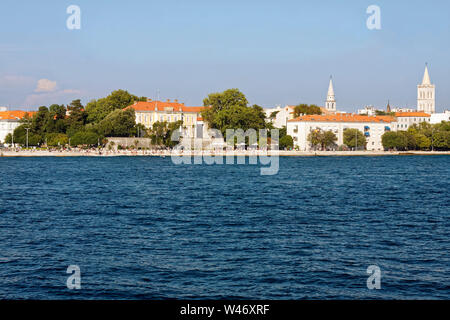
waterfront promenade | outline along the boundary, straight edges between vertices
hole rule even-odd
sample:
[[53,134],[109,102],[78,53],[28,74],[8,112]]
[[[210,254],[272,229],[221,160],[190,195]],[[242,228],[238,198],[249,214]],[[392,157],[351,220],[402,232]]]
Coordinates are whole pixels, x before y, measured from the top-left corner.
[[129,156],[158,156],[165,157],[172,156],[173,154],[181,156],[241,156],[295,156],[299,157],[306,156],[390,156],[399,155],[403,156],[410,155],[450,155],[450,151],[436,151],[432,152],[428,151],[245,151],[241,150],[229,151],[192,151],[176,152],[168,150],[121,150],[117,151],[95,150],[91,149],[87,150],[82,150],[77,149],[73,150],[55,150],[51,151],[43,150],[0,150],[0,157],[106,157]]

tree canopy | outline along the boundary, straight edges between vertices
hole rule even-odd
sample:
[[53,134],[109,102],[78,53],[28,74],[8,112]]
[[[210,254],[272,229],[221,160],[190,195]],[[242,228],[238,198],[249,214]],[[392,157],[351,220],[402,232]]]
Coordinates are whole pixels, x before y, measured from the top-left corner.
[[127,137],[135,135],[135,125],[136,127],[135,118],[135,113],[134,109],[125,109],[127,110],[116,109],[109,114],[95,127],[97,132],[102,135],[108,137],[114,136],[115,137]]
[[294,109],[294,116],[295,118],[298,117],[302,115],[321,115],[322,113],[321,108],[316,105],[298,104],[300,105],[295,106]]
[[38,111],[32,117],[26,116],[21,121],[21,125],[15,129],[12,135],[8,136],[4,141],[8,143],[17,143],[21,145],[26,145],[26,128],[29,128],[28,137],[28,142],[29,146],[34,146],[46,144],[49,146],[63,146],[68,144],[70,138],[70,145],[95,145],[105,137],[113,136],[122,137],[136,136],[139,130],[139,136],[146,136],[146,129],[141,125],[136,125],[135,120],[135,114],[133,109],[122,110],[127,106],[138,100],[147,99],[143,97],[139,98],[123,90],[115,90],[108,97],[99,99],[100,103],[85,108],[80,99],[74,100],[67,106],[57,104],[53,104],[48,108],[44,106],[39,107]]
[[336,144],[337,138],[337,137],[331,130],[327,131],[322,131],[321,129],[318,129],[311,131],[308,136],[307,139],[310,143],[312,147],[316,148],[319,147],[323,150],[327,149],[325,148],[331,147]]
[[423,122],[419,124],[415,124],[409,127],[407,131],[387,132],[382,136],[382,143],[384,148],[386,149],[402,151],[409,150],[442,150],[440,151],[450,150],[450,122],[444,122],[433,125],[427,122]]
[[363,133],[360,130],[352,128],[348,128],[344,130],[343,135],[343,143],[350,148],[361,148],[361,147],[365,148],[367,143],[367,140]]
[[106,97],[97,100],[93,100],[89,102],[86,106],[87,118],[87,122],[92,123],[98,123],[104,119],[112,112],[118,109],[123,109],[132,104],[136,101],[144,101],[146,100],[145,96],[140,98],[136,96],[131,94],[127,91],[123,90],[116,90]]
[[202,112],[202,116],[210,128],[214,128],[220,130],[224,136],[227,129],[241,129],[245,131],[249,129],[254,129],[257,131],[260,129],[266,129],[267,127],[264,110],[259,105],[248,106],[248,102],[244,94],[237,89],[229,89],[221,93],[215,93],[208,95],[208,97],[204,99],[204,106],[210,107]]
[[172,135],[175,130],[179,129],[182,125],[182,120],[170,123],[166,122],[160,122],[158,121],[154,123],[151,130],[150,135],[151,140],[154,145],[169,147],[173,147],[179,143],[179,141],[172,141]]

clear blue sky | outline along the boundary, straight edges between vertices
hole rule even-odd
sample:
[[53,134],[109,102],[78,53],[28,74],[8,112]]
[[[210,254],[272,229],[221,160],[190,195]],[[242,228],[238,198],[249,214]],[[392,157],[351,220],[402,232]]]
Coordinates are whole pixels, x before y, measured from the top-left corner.
[[[105,96],[114,89],[125,89],[136,95],[154,97],[159,88],[161,98],[176,98],[190,105],[201,105],[206,94],[236,87],[246,94],[250,102],[269,107],[279,104],[315,103],[322,105],[326,97],[329,76],[333,74],[338,110],[351,111],[369,104],[384,108],[389,98],[392,105],[416,107],[416,86],[422,79],[425,61],[429,63],[431,77],[437,88],[437,111],[450,108],[450,2],[446,0],[418,1],[414,0],[278,1],[253,0],[201,1],[108,1],[104,0],[40,1],[2,0],[0,4],[0,106],[35,109],[40,105],[69,102],[80,97],[85,104],[91,99]],[[382,30],[372,32],[366,28],[366,9],[371,3],[381,7]],[[71,3],[81,7],[81,30],[70,31],[66,27],[67,14],[66,9]],[[51,80],[50,86],[36,90],[39,79]]]

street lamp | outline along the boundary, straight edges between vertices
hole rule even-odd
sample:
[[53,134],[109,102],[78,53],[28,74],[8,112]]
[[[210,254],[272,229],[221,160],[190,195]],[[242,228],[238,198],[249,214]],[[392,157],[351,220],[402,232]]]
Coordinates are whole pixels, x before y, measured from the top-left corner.
[[180,135],[180,139],[182,136],[183,127],[184,121],[184,113],[182,109],[181,116],[181,120]]
[[28,146],[29,142],[28,144],[29,139],[28,141],[29,137],[29,132],[30,128],[25,128],[26,131],[27,129],[26,142],[26,147],[28,150]]

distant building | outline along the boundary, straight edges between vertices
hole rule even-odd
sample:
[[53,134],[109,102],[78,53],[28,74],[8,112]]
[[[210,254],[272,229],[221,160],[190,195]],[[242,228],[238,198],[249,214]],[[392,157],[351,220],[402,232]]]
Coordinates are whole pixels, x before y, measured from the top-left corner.
[[131,108],[135,110],[136,118],[136,123],[139,123],[143,125],[147,128],[151,128],[155,122],[170,122],[183,121],[183,130],[182,134],[184,137],[195,138],[203,138],[206,134],[206,127],[201,116],[201,113],[206,107],[195,107],[185,106],[184,103],[179,103],[177,99],[172,102],[168,98],[166,102],[148,99],[146,102],[137,102],[126,108]]
[[363,108],[365,109],[358,109],[358,114],[361,115],[365,115],[372,116],[376,115],[376,111],[382,111],[374,108],[376,107],[371,106],[367,106]]
[[426,122],[430,123],[430,118],[431,118],[430,114],[423,112],[414,112],[398,113],[398,112],[394,115],[397,119],[397,130],[401,131],[405,131],[411,126],[415,124],[419,124],[422,122]]
[[264,109],[265,114],[267,119],[272,123],[275,128],[282,128],[282,127],[287,125],[287,121],[293,118],[293,114],[295,106],[291,106],[287,105],[284,107],[278,106],[275,108]]
[[430,121],[431,124],[437,124],[442,122],[443,121],[450,121],[450,110],[447,110],[442,113],[439,113],[431,114]]
[[4,143],[5,139],[8,134],[12,134],[17,127],[21,125],[20,121],[27,113],[31,117],[36,112],[16,111],[5,111],[6,107],[1,107],[0,112],[0,143]]
[[416,110],[408,108],[391,108],[391,112],[398,113],[404,113],[415,112]]
[[417,90],[418,94],[417,103],[417,111],[421,112],[425,112],[431,114],[435,113],[435,85],[430,83],[431,82],[428,70],[428,66],[426,65],[424,74],[422,84],[418,85]]
[[366,116],[351,114],[339,114],[330,115],[308,115],[299,117],[288,121],[287,134],[292,136],[294,141],[294,145],[298,147],[301,151],[307,151],[311,150],[311,146],[307,138],[312,131],[319,129],[323,131],[327,131],[331,130],[338,138],[336,145],[343,145],[343,134],[345,129],[357,129],[364,133],[367,141],[366,150],[383,150],[381,139],[382,135],[388,131],[395,130],[395,118],[387,116]]

